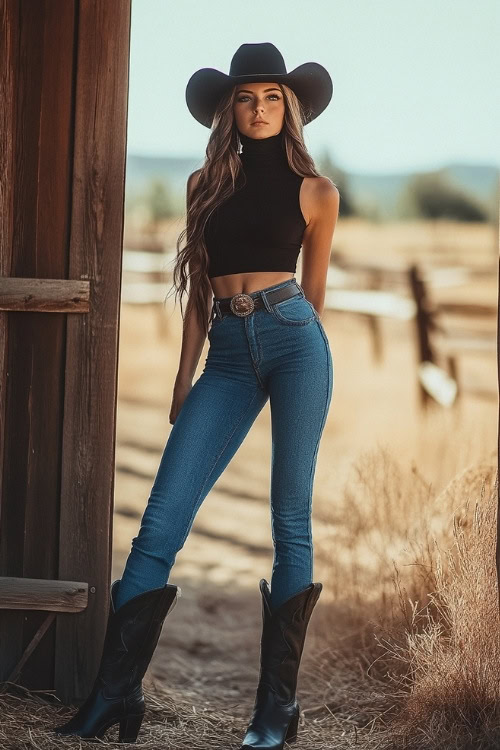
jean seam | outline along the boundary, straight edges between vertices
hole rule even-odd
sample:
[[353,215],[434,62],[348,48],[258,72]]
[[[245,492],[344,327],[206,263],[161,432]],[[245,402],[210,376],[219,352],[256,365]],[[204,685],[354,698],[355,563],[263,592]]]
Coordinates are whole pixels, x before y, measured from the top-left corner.
[[254,359],[249,341],[248,340],[248,327],[251,326],[257,343],[258,355],[262,362],[262,352],[257,334],[255,323],[255,318],[251,315],[244,319],[245,331],[248,346],[248,350],[253,369],[259,386],[264,393],[266,390],[258,368],[258,363]]
[[[253,330],[257,346],[259,360],[258,364],[262,363],[263,357],[263,353],[260,339],[258,334],[257,327],[255,323],[255,316],[252,321],[253,325]],[[260,384],[264,389],[264,386],[261,377],[260,372],[258,372],[258,376]],[[257,363],[255,368],[258,369]]]
[[187,530],[180,544],[179,549],[181,549],[186,540],[193,521],[199,506],[198,503],[202,495],[206,485],[230,441],[254,402],[259,391],[255,391],[251,399],[246,408],[242,413],[238,421],[228,437],[221,450],[217,456],[205,479],[194,504],[193,511],[187,525]]
[[309,534],[311,542],[310,557],[310,562],[311,578],[313,573],[314,558],[314,554],[312,538],[312,529],[313,479],[313,474],[316,462],[323,430],[326,422],[329,400],[332,390],[330,375],[330,370],[331,366],[329,353],[327,347],[327,343],[325,340],[325,336],[319,325],[327,359],[327,388],[322,419],[311,466],[309,480],[309,509],[308,520]]

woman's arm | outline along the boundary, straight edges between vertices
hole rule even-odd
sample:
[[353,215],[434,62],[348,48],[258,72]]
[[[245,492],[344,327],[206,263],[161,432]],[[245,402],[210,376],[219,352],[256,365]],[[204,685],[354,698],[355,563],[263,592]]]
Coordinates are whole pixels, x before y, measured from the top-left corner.
[[[176,382],[192,382],[205,341],[206,335],[199,325],[193,301],[189,296],[183,323],[183,329],[180,359]],[[211,288],[207,298],[207,314],[210,315],[212,304],[212,292]]]
[[339,191],[329,178],[323,176],[314,178],[305,178],[304,193],[304,209],[305,219],[309,218],[303,237],[302,250],[302,262],[301,285],[307,298],[313,305],[320,316],[323,312],[326,288],[327,276],[334,232],[338,216],[340,198]]
[[[192,382],[206,338],[206,334],[199,325],[191,293],[189,293],[183,323],[182,341],[179,365],[174,385],[174,391],[170,415],[170,423],[173,424],[184,401],[192,386]],[[198,181],[200,170],[196,170],[189,176],[187,184],[187,207],[189,208],[192,193]],[[207,315],[211,312],[213,294],[211,288],[207,295]]]

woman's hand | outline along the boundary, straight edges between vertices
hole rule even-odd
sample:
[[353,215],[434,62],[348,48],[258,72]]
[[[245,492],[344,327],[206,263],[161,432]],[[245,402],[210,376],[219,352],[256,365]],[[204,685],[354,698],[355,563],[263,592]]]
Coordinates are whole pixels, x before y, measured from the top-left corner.
[[192,387],[192,381],[188,380],[176,380],[174,385],[173,396],[169,416],[169,423],[173,425],[181,408],[185,399]]

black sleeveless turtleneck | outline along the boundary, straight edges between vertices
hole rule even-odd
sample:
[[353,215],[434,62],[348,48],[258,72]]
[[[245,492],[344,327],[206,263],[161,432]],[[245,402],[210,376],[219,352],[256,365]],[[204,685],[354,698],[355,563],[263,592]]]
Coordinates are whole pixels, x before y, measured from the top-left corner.
[[233,195],[214,211],[207,222],[204,235],[209,257],[208,277],[255,271],[284,271],[295,272],[306,224],[300,208],[299,193],[303,178],[290,169],[284,148],[283,131],[276,135],[259,139],[239,134],[242,145],[241,158],[244,176]]

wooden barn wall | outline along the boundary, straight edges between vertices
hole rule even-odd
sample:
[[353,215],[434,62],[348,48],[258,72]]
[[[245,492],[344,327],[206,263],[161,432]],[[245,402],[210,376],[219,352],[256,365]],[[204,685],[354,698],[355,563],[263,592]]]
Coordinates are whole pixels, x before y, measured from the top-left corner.
[[[87,313],[0,311],[0,575],[89,582],[89,603],[84,613],[60,613],[23,668],[21,684],[34,689],[54,688],[65,702],[79,702],[86,696],[98,666],[108,604],[111,557],[118,344],[131,0],[0,0],[1,45],[0,50],[0,118],[0,209],[0,275],[37,279],[89,279],[91,304]],[[47,613],[34,611],[0,611],[0,668],[4,676],[14,666]]]

